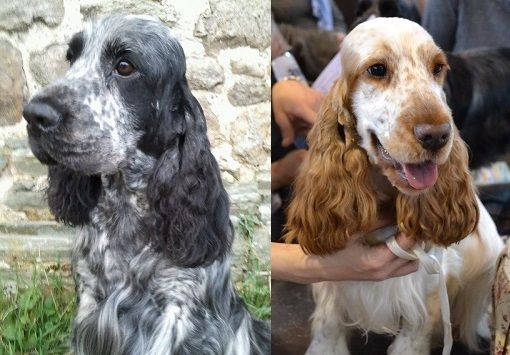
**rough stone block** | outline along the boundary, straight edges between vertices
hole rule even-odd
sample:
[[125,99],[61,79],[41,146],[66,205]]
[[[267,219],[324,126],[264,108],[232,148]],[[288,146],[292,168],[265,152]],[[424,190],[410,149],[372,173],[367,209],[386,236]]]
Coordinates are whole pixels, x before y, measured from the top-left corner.
[[13,164],[15,168],[17,173],[22,174],[28,175],[32,177],[36,178],[40,176],[47,175],[48,170],[47,166],[42,164],[33,156],[24,156],[20,157],[13,157]]
[[63,0],[24,0],[20,5],[20,1],[0,1],[0,30],[16,31],[25,30],[35,21],[40,21],[49,26],[54,27],[60,24],[64,15],[64,11]]
[[230,61],[231,68],[234,74],[239,74],[251,76],[261,78],[265,77],[268,72],[269,59],[261,55],[259,50],[250,48],[244,48],[238,50],[233,56]]
[[22,151],[26,152],[30,152],[29,144],[28,139],[26,136],[26,129],[23,129],[23,135],[22,137],[12,136],[6,137],[5,142],[5,146],[14,151],[15,150],[20,152]]
[[219,135],[220,125],[218,117],[214,114],[211,108],[211,104],[208,97],[209,95],[204,91],[194,91],[193,94],[199,102],[203,110],[207,125],[208,135],[211,142]]
[[230,102],[235,106],[245,106],[263,102],[270,100],[270,87],[265,79],[257,79],[247,76],[239,76],[234,84],[232,88],[230,88],[227,95]]
[[270,150],[270,141],[267,139],[270,135],[270,111],[269,105],[262,105],[240,114],[235,122],[232,123],[230,129],[234,156],[240,161],[258,168],[266,161]]
[[252,184],[247,183],[245,184],[238,184],[234,185],[226,186],[226,189],[230,199],[231,203],[231,212],[235,214],[243,213],[244,214],[253,214],[253,211],[257,211],[258,206],[261,201],[261,196],[256,186]]
[[266,225],[263,225],[256,228],[253,238],[252,250],[253,250],[258,259],[264,263],[270,263],[270,255],[269,251],[270,245],[270,226]]
[[224,76],[223,69],[215,59],[207,57],[200,58],[192,57],[188,57],[186,61],[187,63],[187,78],[191,89],[206,90],[214,88],[215,86],[224,82]]
[[53,221],[42,221],[38,222],[30,221],[15,222],[17,223],[9,222],[0,223],[0,234],[23,235],[44,235],[61,236],[63,237],[71,235],[75,233],[73,228],[64,225]]
[[0,223],[20,223],[24,221],[26,221],[27,217],[26,216],[23,212],[15,211],[4,205],[0,204]]
[[2,154],[0,154],[0,176],[1,174],[7,166],[8,164],[8,157]]
[[270,44],[270,1],[243,0],[235,1],[209,0],[210,8],[200,16],[194,31],[195,36],[203,38],[204,44],[207,50],[214,53],[223,48],[245,46],[261,49],[267,48]]
[[73,235],[48,235],[50,234],[38,235],[6,234],[0,234],[0,260],[9,265],[13,265],[24,262],[29,263],[36,261],[55,261],[60,260],[64,262],[69,261],[72,244]]
[[47,204],[43,192],[33,191],[25,191],[22,189],[11,189],[8,193],[4,203],[10,208],[17,211],[23,211],[27,208],[47,209]]
[[66,60],[66,54],[68,46],[64,44],[52,44],[44,49],[43,51],[35,52],[30,55],[30,69],[36,81],[43,86],[45,86],[59,78],[64,76],[69,66],[68,62]]
[[26,90],[26,83],[23,70],[21,52],[5,40],[0,40],[0,126],[10,125],[20,121],[22,117],[22,109],[24,102]]
[[18,272],[32,270],[34,262],[45,264],[58,262],[62,265],[68,265],[70,261],[70,255],[75,232],[72,228],[67,227],[55,222],[41,222],[19,221],[15,222],[0,223],[0,274],[0,278],[4,276],[4,271],[15,268]]
[[150,15],[158,18],[165,23],[169,25],[175,24],[179,19],[178,14],[173,6],[169,4],[164,5],[155,1],[139,0],[113,0],[109,1],[99,0],[85,0],[80,2],[80,12],[87,18],[96,17],[103,14],[111,14],[120,12],[133,14]]

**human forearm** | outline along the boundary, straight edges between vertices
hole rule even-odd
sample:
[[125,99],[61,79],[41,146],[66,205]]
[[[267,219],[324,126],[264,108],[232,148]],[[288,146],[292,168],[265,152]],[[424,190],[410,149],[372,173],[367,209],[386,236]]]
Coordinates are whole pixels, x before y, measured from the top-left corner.
[[316,259],[316,256],[306,255],[298,244],[271,243],[271,252],[272,278],[276,280],[282,280],[306,284],[321,281],[317,274],[317,270],[319,266]]
[[[305,254],[298,244],[289,244],[271,243],[272,279],[291,281],[298,283],[311,283],[325,281],[345,281],[349,280],[368,281],[378,281],[393,277],[399,277],[416,271],[418,266],[417,262],[397,258],[384,243],[371,247],[363,243],[361,235],[354,235],[344,248],[331,254],[321,256]],[[410,249],[414,244],[414,240],[399,233],[396,240],[403,249]]]

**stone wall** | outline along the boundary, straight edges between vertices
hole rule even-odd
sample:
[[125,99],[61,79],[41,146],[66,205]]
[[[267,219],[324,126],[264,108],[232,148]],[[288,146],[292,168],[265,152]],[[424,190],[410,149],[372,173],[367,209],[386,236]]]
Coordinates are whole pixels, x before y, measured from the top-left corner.
[[[58,258],[66,262],[73,231],[54,222],[43,198],[46,185],[46,169],[33,157],[27,144],[25,124],[21,114],[23,105],[38,89],[64,74],[68,66],[65,60],[66,44],[72,35],[83,27],[83,23],[97,16],[121,12],[152,15],[161,19],[181,42],[187,56],[188,79],[193,92],[203,107],[208,124],[208,134],[232,203],[232,214],[234,225],[239,215],[255,216],[262,222],[256,229],[254,244],[260,255],[268,261],[270,210],[270,65],[270,47],[269,0],[81,0],[0,0],[0,272],[8,270],[15,262],[37,258],[50,264]],[[237,237],[236,254],[241,255],[245,247]]]

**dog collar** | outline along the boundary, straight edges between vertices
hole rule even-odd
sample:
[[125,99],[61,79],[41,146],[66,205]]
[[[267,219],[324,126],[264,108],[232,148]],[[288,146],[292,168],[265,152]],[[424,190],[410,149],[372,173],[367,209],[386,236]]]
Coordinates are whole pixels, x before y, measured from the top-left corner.
[[392,237],[393,237],[398,233],[398,229],[397,225],[389,225],[391,226],[386,226],[372,231],[365,234],[364,238],[367,244],[372,246],[375,245],[380,244],[385,242]]

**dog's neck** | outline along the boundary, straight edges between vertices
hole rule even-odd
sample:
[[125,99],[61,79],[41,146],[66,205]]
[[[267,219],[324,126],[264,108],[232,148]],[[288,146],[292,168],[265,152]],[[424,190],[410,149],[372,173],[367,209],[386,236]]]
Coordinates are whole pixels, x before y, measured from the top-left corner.
[[396,207],[395,205],[396,199],[399,193],[398,189],[391,185],[386,176],[384,175],[379,167],[375,165],[371,165],[370,172],[370,181],[371,185],[377,196],[379,202],[378,205],[378,217],[381,219],[395,221],[396,223]]
[[395,200],[399,192],[397,188],[390,183],[388,179],[383,173],[380,167],[376,165],[370,165],[370,182],[373,189],[377,195],[378,199],[381,201]]
[[105,174],[101,175],[102,191],[96,208],[92,211],[91,222],[96,227],[107,229],[108,234],[117,235],[135,234],[142,224],[144,217],[149,209],[147,194],[147,187],[156,163],[156,158],[137,150],[118,171],[112,174]]

